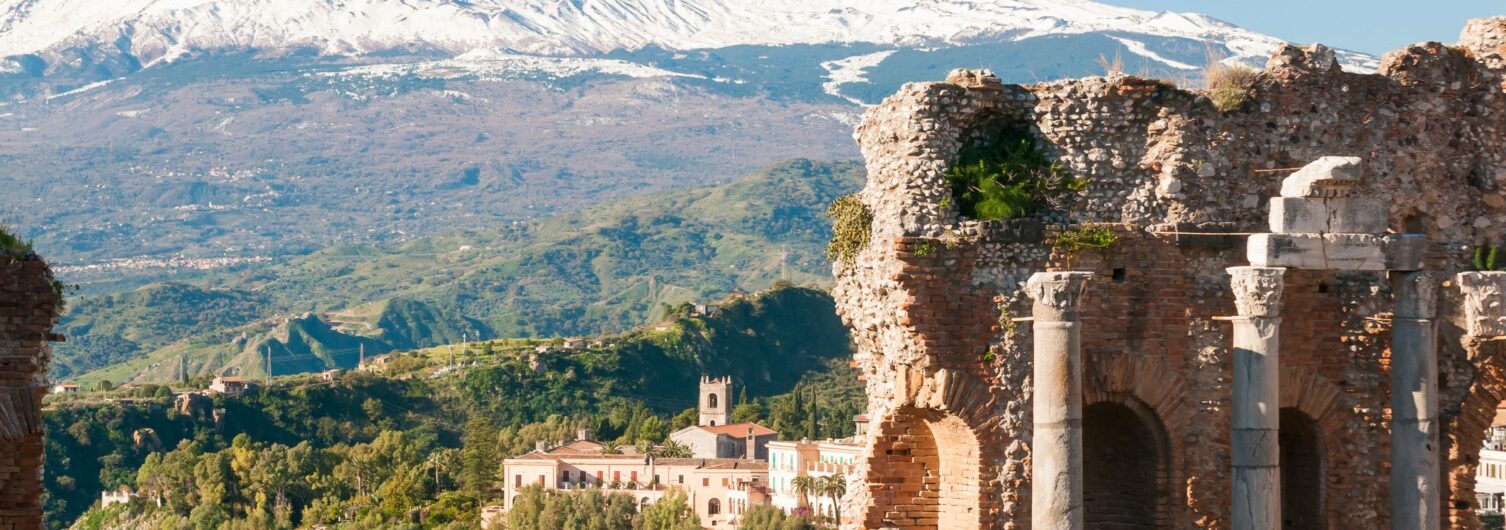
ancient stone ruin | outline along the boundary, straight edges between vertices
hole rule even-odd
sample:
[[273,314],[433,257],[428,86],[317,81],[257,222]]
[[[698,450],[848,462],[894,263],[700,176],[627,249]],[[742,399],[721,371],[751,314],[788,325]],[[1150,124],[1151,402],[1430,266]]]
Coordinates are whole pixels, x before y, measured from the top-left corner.
[[43,528],[42,496],[43,428],[40,405],[48,391],[47,366],[50,359],[49,341],[61,338],[51,334],[61,302],[60,293],[45,262],[28,253],[22,255],[0,247],[0,530],[37,530]]
[[[1506,18],[1472,21],[1456,46],[1424,43],[1385,55],[1378,75],[1343,73],[1327,47],[1287,47],[1275,53],[1238,105],[1220,110],[1206,97],[1165,83],[1122,75],[1026,86],[1004,85],[986,72],[956,71],[944,82],[910,84],[869,112],[855,134],[867,162],[868,184],[856,197],[872,216],[867,246],[836,265],[838,309],[853,331],[870,402],[867,453],[849,490],[844,519],[852,527],[913,529],[1230,528],[1476,528],[1474,470],[1487,427],[1506,392],[1506,278],[1477,250],[1506,244]],[[1030,142],[1087,184],[1067,202],[1019,219],[982,222],[965,218],[946,175],[962,153],[1011,132],[1026,131]],[[1086,228],[1112,232],[1110,243],[1087,249],[1065,243]]]

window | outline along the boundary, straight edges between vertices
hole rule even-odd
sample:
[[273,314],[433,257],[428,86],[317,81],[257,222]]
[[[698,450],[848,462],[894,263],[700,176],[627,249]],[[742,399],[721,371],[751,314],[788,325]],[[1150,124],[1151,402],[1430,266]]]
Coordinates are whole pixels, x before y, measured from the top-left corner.
[[613,481],[616,482],[620,482],[621,480],[620,475],[620,471],[614,471],[613,476]]
[[563,470],[561,477],[561,482],[570,482],[571,474],[569,470]]
[[683,473],[682,475],[678,475],[677,481],[678,483],[683,485],[685,482]]
[[708,407],[714,409],[718,407],[719,400],[717,395],[713,393],[708,395]]
[[538,484],[542,486],[546,484],[546,475],[542,474],[541,474],[539,475],[538,476]]
[[653,477],[653,483],[657,484],[661,483],[661,480],[660,475],[656,474]]
[[596,474],[596,479],[598,483],[602,482],[603,480],[603,471],[597,471]]
[[630,474],[630,481],[636,483],[638,480],[637,472],[633,470]]
[[522,478],[520,474],[516,475],[515,476],[515,488],[521,488],[522,486]]
[[720,503],[718,499],[713,498],[708,501],[708,506],[707,511],[708,515],[716,515],[720,513]]
[[703,477],[703,487],[709,487],[709,478],[707,477]]
[[721,483],[722,487],[726,487],[729,486],[729,478],[727,477],[723,477]]

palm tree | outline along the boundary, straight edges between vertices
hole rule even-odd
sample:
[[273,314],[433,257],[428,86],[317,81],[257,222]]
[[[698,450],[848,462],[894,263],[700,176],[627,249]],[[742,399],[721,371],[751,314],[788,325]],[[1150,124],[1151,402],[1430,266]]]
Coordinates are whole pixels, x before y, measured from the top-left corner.
[[840,506],[841,498],[845,496],[847,486],[845,477],[841,474],[833,474],[821,478],[816,485],[816,490],[832,500],[833,510],[837,527],[841,528],[841,521]]
[[817,482],[815,478],[807,475],[803,475],[792,479],[791,485],[796,493],[800,496],[800,504],[804,507],[809,505],[809,495],[817,492]]
[[621,446],[618,442],[612,441],[602,442],[602,454],[613,455],[618,454],[622,454]]
[[688,445],[672,440],[667,440],[665,443],[657,447],[653,454],[656,458],[693,458],[693,451]]

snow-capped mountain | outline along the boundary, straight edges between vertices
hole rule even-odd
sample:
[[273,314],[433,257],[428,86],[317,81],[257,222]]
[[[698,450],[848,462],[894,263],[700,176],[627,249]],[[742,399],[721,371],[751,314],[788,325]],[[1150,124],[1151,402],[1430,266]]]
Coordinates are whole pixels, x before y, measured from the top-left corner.
[[[132,64],[147,67],[197,52],[314,50],[323,55],[361,55],[396,50],[440,52],[454,56],[479,47],[553,56],[576,56],[655,47],[677,50],[715,49],[739,45],[858,43],[924,47],[1022,40],[1051,35],[1111,34],[1130,52],[1175,68],[1191,68],[1185,62],[1159,55],[1141,36],[1188,39],[1208,43],[1237,60],[1262,61],[1281,41],[1201,15],[1134,10],[1081,0],[0,0],[0,57],[34,57],[50,63],[74,61],[86,66],[104,52],[124,54]],[[1349,63],[1364,68],[1366,57],[1352,56]]]

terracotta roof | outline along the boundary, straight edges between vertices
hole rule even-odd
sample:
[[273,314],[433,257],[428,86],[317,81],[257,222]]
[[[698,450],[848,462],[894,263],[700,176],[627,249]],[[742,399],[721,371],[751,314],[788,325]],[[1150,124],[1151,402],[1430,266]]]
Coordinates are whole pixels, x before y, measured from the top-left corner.
[[1496,408],[1495,415],[1491,426],[1506,426],[1506,408]]
[[739,423],[717,426],[699,426],[700,429],[716,434],[724,434],[736,438],[743,438],[749,435],[751,430],[753,435],[759,437],[778,434],[777,432],[755,423]]

